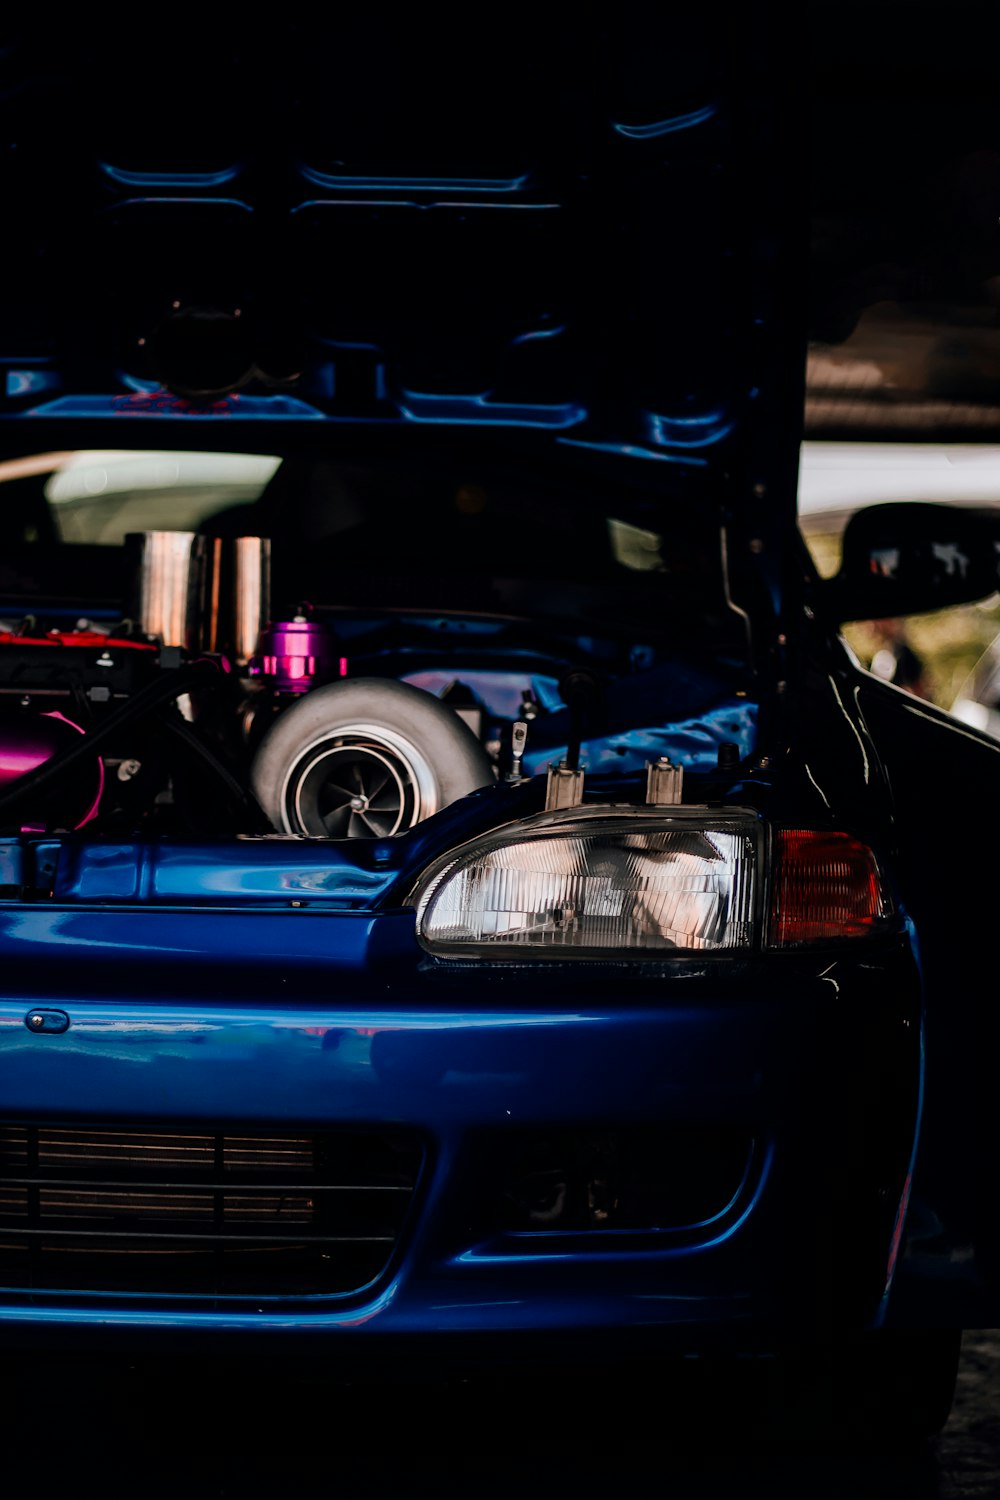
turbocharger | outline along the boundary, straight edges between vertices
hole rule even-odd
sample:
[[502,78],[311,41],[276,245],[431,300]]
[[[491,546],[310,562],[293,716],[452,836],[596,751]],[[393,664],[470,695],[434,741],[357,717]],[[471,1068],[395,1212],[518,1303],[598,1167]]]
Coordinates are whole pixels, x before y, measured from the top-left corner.
[[454,711],[426,691],[391,679],[359,678],[327,683],[303,694],[281,711],[260,742],[252,762],[251,781],[255,796],[277,831],[334,838],[387,837],[406,830],[461,797],[495,779],[491,761],[473,732]]

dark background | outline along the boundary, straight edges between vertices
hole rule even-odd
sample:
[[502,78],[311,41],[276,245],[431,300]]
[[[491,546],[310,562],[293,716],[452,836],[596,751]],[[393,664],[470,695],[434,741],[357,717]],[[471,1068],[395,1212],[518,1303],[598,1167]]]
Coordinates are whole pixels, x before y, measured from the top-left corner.
[[869,5],[812,0],[807,7],[803,105],[809,114],[810,290],[806,420],[807,437],[901,440],[995,441],[1000,427],[1000,93],[997,86],[997,11],[989,4],[878,0]]

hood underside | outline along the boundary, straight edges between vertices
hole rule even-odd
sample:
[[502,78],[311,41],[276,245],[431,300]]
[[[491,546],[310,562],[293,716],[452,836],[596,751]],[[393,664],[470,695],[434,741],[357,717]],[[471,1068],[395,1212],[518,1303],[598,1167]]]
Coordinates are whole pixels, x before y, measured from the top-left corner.
[[787,141],[789,119],[765,8],[741,6],[694,13],[674,7],[604,16],[506,9],[487,27],[341,11],[331,20],[282,23],[257,37],[203,17],[194,40],[165,33],[154,44],[71,20],[56,37],[27,25],[2,57],[3,198],[18,232],[5,238],[0,286],[0,387],[7,446],[68,446],[219,446],[219,428],[238,422],[242,448],[251,428],[283,429],[283,445],[359,426],[490,434],[492,441],[636,456],[666,496],[703,496],[706,476],[717,504],[792,514],[804,355]]

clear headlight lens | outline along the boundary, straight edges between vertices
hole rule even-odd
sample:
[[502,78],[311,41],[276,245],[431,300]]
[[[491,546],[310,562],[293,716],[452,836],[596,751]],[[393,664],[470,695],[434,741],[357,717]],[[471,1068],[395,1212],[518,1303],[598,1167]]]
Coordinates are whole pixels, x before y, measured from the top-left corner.
[[413,893],[419,938],[430,951],[443,956],[488,957],[658,956],[677,951],[747,950],[753,941],[760,824],[752,813],[728,810],[717,815],[703,808],[665,810],[646,807],[616,810],[583,808],[541,815],[477,840],[430,868]]

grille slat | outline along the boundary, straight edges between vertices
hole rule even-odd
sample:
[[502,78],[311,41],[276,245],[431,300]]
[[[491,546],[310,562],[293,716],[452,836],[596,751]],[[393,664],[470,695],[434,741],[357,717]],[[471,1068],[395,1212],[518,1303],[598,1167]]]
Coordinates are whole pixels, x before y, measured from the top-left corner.
[[215,1132],[0,1124],[0,1286],[11,1292],[133,1292],[172,1297],[278,1299],[350,1293],[370,1284],[384,1269],[408,1211],[422,1161],[422,1147],[411,1133],[394,1130],[336,1131],[315,1135],[252,1134],[245,1129]]
[[[38,1183],[48,1188],[75,1187],[85,1183],[87,1187],[115,1189],[120,1186],[122,1180],[104,1177],[96,1178],[82,1173],[77,1176],[56,1178],[37,1174]],[[412,1186],[404,1184],[360,1184],[324,1183],[323,1191],[327,1193],[411,1193]],[[153,1190],[177,1189],[181,1191],[191,1190],[193,1184],[189,1181],[150,1178],[129,1180],[129,1191],[148,1189]],[[304,1185],[299,1181],[288,1185],[267,1178],[255,1183],[239,1183],[240,1193],[278,1192],[287,1186],[287,1191],[301,1193]],[[24,1185],[27,1174],[0,1176],[0,1192]],[[229,1192],[235,1184],[198,1181],[198,1190]]]
[[[130,1229],[120,1236],[123,1241],[155,1241],[165,1250],[178,1246],[202,1242],[217,1245],[220,1238],[217,1234],[188,1232],[171,1234],[149,1231],[145,1232]],[[18,1240],[71,1238],[80,1240],[107,1239],[106,1231],[47,1227],[43,1229],[20,1229],[15,1233]],[[310,1236],[308,1243],[319,1246],[345,1244],[391,1244],[395,1242],[395,1235]],[[225,1240],[227,1244],[264,1246],[303,1243],[303,1236],[278,1236],[227,1234]],[[0,1237],[9,1232],[0,1231]]]

